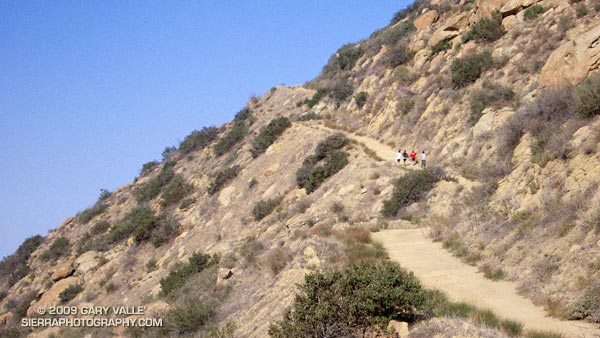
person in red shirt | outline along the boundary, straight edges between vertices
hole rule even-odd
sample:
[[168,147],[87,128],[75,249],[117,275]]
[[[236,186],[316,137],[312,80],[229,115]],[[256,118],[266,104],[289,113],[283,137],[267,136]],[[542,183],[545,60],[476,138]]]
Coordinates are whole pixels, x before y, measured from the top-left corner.
[[416,157],[417,155],[415,151],[414,150],[409,154],[411,155],[409,155],[411,159],[414,163],[415,165],[416,163]]

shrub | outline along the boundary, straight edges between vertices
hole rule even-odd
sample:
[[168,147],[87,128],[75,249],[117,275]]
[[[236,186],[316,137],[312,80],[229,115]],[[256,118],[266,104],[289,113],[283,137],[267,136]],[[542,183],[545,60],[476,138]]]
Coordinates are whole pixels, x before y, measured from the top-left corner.
[[157,161],[152,161],[145,163],[142,167],[140,174],[140,176],[143,176],[147,174],[159,165],[159,162]]
[[183,154],[187,154],[195,150],[203,149],[209,145],[218,135],[218,129],[213,126],[209,127],[204,127],[201,131],[195,130],[187,136],[184,139],[179,145],[179,149]]
[[273,274],[276,275],[284,269],[287,265],[293,258],[291,254],[282,247],[276,247],[267,257],[267,264]]
[[208,194],[212,196],[223,188],[226,183],[236,177],[240,171],[240,167],[237,165],[217,171],[214,175],[213,181],[211,183],[208,188]]
[[506,275],[505,271],[501,268],[494,268],[489,265],[484,265],[483,268],[484,277],[494,281],[504,279]]
[[395,68],[401,65],[405,64],[411,60],[414,54],[409,50],[408,46],[404,43],[398,43],[397,45],[391,46],[381,58],[383,64],[390,68]]
[[394,190],[392,196],[389,200],[384,201],[382,212],[383,217],[394,217],[398,214],[399,210],[419,200],[430,190],[434,187],[436,183],[444,177],[444,173],[442,169],[434,167],[422,170],[412,171],[397,180],[394,184]]
[[106,221],[98,221],[100,222],[96,222],[92,227],[90,231],[92,235],[96,235],[105,233],[110,227],[110,223],[109,223]]
[[81,212],[77,217],[77,220],[82,224],[84,224],[88,222],[95,217],[105,212],[108,206],[104,204],[100,201],[98,201],[94,206]]
[[445,41],[447,40],[443,40],[439,42],[436,45],[432,46],[431,56],[429,57],[432,57],[446,50],[452,49],[450,48],[452,47],[450,43],[451,42]]
[[586,6],[583,3],[578,5],[575,8],[576,12],[576,16],[577,18],[581,18],[587,15],[589,12]]
[[304,284],[300,286],[300,294],[296,296],[292,309],[285,314],[283,320],[269,328],[269,335],[276,338],[313,337],[351,337],[377,325],[382,330],[391,319],[412,322],[427,315],[430,310],[426,294],[417,280],[411,273],[407,272],[394,263],[385,262],[377,264],[363,264],[347,268],[342,271],[317,272],[306,275]]
[[281,134],[292,125],[290,121],[287,117],[280,117],[274,119],[265,127],[261,129],[259,134],[257,135],[252,144],[251,149],[252,156],[255,158],[266,151],[268,147],[274,143]]
[[473,125],[479,121],[482,111],[487,107],[491,106],[498,107],[514,99],[515,95],[514,91],[507,87],[493,83],[487,80],[483,82],[483,83],[481,88],[472,91],[470,98],[471,113],[469,117],[469,122]]
[[350,82],[345,78],[339,78],[341,79],[334,80],[329,88],[328,92],[328,96],[335,100],[337,104],[341,103],[343,101],[347,98],[351,96],[354,90]]
[[30,270],[28,265],[28,261],[32,253],[44,242],[44,238],[39,235],[35,235],[26,239],[19,247],[14,254],[4,257],[0,263],[0,277],[7,277],[9,287],[13,285],[29,273]]
[[100,189],[100,194],[98,200],[99,201],[103,201],[109,198],[112,194],[109,190],[105,189]]
[[451,65],[451,80],[454,88],[462,88],[477,80],[485,70],[489,69],[493,64],[492,56],[490,51],[487,50],[480,53],[473,53],[454,60]]
[[397,26],[390,28],[382,32],[380,39],[381,39],[381,43],[390,46],[397,44],[401,40],[408,37],[410,34],[416,30],[415,25],[411,22],[405,22]]
[[588,318],[594,322],[600,323],[600,282],[597,282],[587,287],[583,294],[579,299],[572,307],[569,314],[569,318],[578,320]]
[[576,90],[576,95],[575,112],[584,118],[589,118],[600,114],[600,74],[596,73],[588,76]]
[[474,40],[479,41],[491,42],[495,41],[499,39],[503,36],[504,32],[502,24],[502,17],[499,11],[495,11],[490,18],[482,18],[479,22],[474,23],[470,31],[470,35]]
[[166,296],[183,286],[189,277],[198,273],[209,267],[218,263],[218,257],[200,253],[194,253],[189,259],[188,263],[181,267],[170,272],[168,276],[160,280],[161,288],[161,295]]
[[167,336],[179,336],[196,332],[206,324],[215,314],[214,304],[198,301],[187,301],[184,305],[178,306],[168,312],[168,324],[166,328],[171,334]]
[[281,203],[282,199],[280,196],[275,198],[266,200],[267,201],[259,201],[254,207],[252,211],[253,216],[255,221],[259,221],[270,214],[271,214],[274,209]]
[[355,46],[351,44],[346,44],[339,49],[335,54],[331,56],[323,71],[324,74],[341,71],[348,71],[352,69],[358,60],[364,53],[363,49],[359,46]]
[[246,239],[240,248],[240,254],[245,260],[245,264],[254,264],[256,260],[256,256],[264,249],[263,243],[259,241],[253,236]]
[[312,99],[307,99],[303,102],[310,108],[313,108],[321,99],[323,97],[327,94],[327,91],[324,89],[318,89],[315,93],[311,98]]
[[196,198],[185,198],[187,199],[183,199],[180,204],[179,207],[180,210],[183,210],[187,208],[195,203],[196,203]]
[[[348,153],[343,151],[338,151],[349,142],[345,135],[340,132],[329,137],[322,142],[318,144],[314,155],[309,156],[304,160],[303,165],[296,173],[296,179],[298,186],[304,188],[308,194],[316,190],[325,180],[338,172],[348,164]],[[317,165],[321,160],[325,163],[319,166]]]
[[137,207],[128,214],[117,224],[110,230],[107,236],[108,243],[116,243],[125,240],[133,235],[137,245],[147,241],[151,241],[153,245],[157,247],[167,242],[177,234],[178,223],[163,216],[155,216],[152,210],[147,207]]
[[83,287],[81,285],[77,284],[76,285],[72,285],[63,290],[59,295],[59,298],[61,302],[65,303],[71,300],[76,297],[79,293],[83,291]]
[[161,192],[164,187],[176,176],[172,169],[167,165],[157,176],[150,180],[146,183],[139,186],[132,191],[138,202],[146,202],[151,200],[158,196]]
[[40,256],[41,259],[46,261],[51,260],[55,260],[64,255],[65,254],[70,253],[70,247],[71,245],[68,239],[64,237],[59,237],[55,239],[48,249]]
[[499,129],[500,140],[498,148],[498,155],[503,158],[510,159],[515,149],[520,142],[522,135],[523,137],[524,131],[523,120],[515,116],[511,116]]
[[544,13],[547,9],[542,6],[538,4],[535,4],[525,9],[524,14],[524,19],[527,20],[532,20],[538,17],[539,15]]
[[310,111],[299,116],[297,120],[300,121],[318,120],[322,118],[317,114],[311,111]]
[[192,184],[188,183],[180,176],[176,176],[162,194],[161,205],[164,207],[175,204],[182,200],[186,196],[192,193],[194,188]]
[[227,134],[220,139],[214,146],[215,155],[219,157],[227,152],[235,145],[242,140],[248,131],[248,127],[253,123],[253,114],[247,107],[237,113],[233,121],[233,125]]
[[418,12],[420,6],[420,2],[419,1],[415,1],[409,5],[405,8],[395,13],[392,19],[391,20],[390,25],[393,25],[414,14]]
[[368,96],[367,92],[362,91],[357,94],[354,97],[356,104],[359,108],[362,108],[366,102],[368,98]]

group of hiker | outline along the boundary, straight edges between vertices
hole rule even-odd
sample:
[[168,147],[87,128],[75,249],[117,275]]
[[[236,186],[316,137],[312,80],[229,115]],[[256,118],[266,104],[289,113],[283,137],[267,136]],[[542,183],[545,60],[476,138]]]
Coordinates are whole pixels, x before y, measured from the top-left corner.
[[[402,160],[406,166],[406,162],[410,156],[412,163],[413,161],[413,166],[418,164],[416,157],[417,159],[417,154],[413,149],[409,155],[406,150],[403,151],[399,150],[398,151],[396,159],[399,164]],[[420,154],[421,163],[421,167],[424,168],[426,167],[426,156],[427,158],[425,151],[422,151],[421,156]]]

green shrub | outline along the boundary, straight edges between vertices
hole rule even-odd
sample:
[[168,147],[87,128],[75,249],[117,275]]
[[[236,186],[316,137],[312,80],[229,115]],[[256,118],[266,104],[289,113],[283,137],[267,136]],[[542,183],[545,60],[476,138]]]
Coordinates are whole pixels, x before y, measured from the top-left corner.
[[98,221],[100,222],[96,222],[92,227],[90,231],[92,235],[96,235],[105,233],[110,227],[110,223],[109,223],[106,221]]
[[391,20],[390,25],[393,25],[414,14],[418,12],[419,11],[420,3],[419,1],[415,1],[409,5],[405,8],[395,13],[392,19]]
[[469,119],[470,124],[473,125],[478,122],[484,109],[490,106],[499,107],[503,104],[508,104],[515,96],[514,90],[487,80],[483,82],[481,89],[476,89],[471,92],[470,100],[471,112]]
[[524,19],[527,20],[532,20],[538,17],[539,15],[544,13],[547,9],[542,6],[538,4],[535,4],[525,9],[524,14]]
[[78,223],[79,221],[82,225],[88,222],[95,217],[105,212],[108,207],[103,203],[99,200],[94,206],[81,212],[77,217]]
[[500,267],[496,268],[494,268],[489,265],[484,265],[483,268],[484,277],[491,280],[495,280],[493,281],[504,279],[506,275],[505,271],[501,268]]
[[134,236],[134,240],[138,245],[149,240],[153,245],[157,247],[167,242],[177,234],[178,225],[175,221],[164,216],[155,216],[152,210],[147,207],[137,207],[128,214],[118,223],[112,227],[107,236],[108,243],[116,243],[125,240],[131,236]]
[[257,255],[264,249],[263,243],[259,241],[253,236],[246,238],[246,239],[240,248],[240,256],[244,258],[246,264],[255,264]]
[[35,235],[26,239],[19,247],[14,254],[4,257],[0,263],[0,277],[7,278],[9,287],[13,285],[29,273],[30,269],[29,268],[28,261],[32,253],[44,242],[44,238],[39,235]]
[[362,91],[357,94],[354,97],[356,103],[359,108],[362,108],[366,102],[368,98],[368,96],[367,92]]
[[281,134],[292,125],[290,121],[287,117],[280,117],[274,119],[266,126],[262,128],[259,133],[254,140],[251,147],[251,152],[253,157],[255,158],[266,151],[268,147],[274,143]]
[[307,99],[303,102],[310,108],[311,108],[315,106],[327,93],[328,92],[324,89],[318,89],[315,93],[311,98],[312,99]]
[[209,127],[204,127],[201,131],[195,130],[187,136],[184,139],[179,145],[179,149],[183,154],[187,154],[195,150],[203,149],[209,145],[218,135],[218,129],[213,126]]
[[412,22],[405,22],[395,27],[389,28],[383,31],[380,35],[380,39],[382,44],[389,46],[396,45],[400,41],[405,38],[409,37],[410,33],[414,32],[416,29]]
[[280,196],[275,198],[266,200],[266,201],[260,200],[262,201],[257,202],[252,211],[253,216],[255,221],[259,221],[270,214],[271,214],[274,209],[281,203],[282,199]]
[[596,73],[588,76],[576,90],[576,97],[575,112],[584,118],[590,118],[600,114],[600,74]]
[[186,198],[182,200],[179,206],[179,209],[182,210],[183,210],[194,204],[197,201],[196,198],[189,197],[191,198]]
[[[132,191],[138,202],[146,202],[151,200],[158,196],[161,192],[164,187],[168,185],[175,176],[175,174],[171,167],[167,166],[156,176],[150,180],[146,183],[139,186]],[[164,163],[166,164],[170,162]]]
[[215,173],[212,181],[208,188],[208,194],[212,196],[213,195],[218,192],[223,188],[225,184],[231,180],[236,177],[241,169],[238,165],[220,170]]
[[166,328],[172,336],[177,336],[194,333],[201,329],[215,314],[215,304],[199,301],[187,301],[184,305],[176,307],[168,312],[167,317],[168,319],[168,323]]
[[176,176],[172,181],[170,185],[166,188],[162,194],[162,199],[160,203],[164,207],[175,204],[181,201],[185,197],[193,192],[193,185],[187,182],[180,176]]
[[421,170],[412,171],[395,181],[392,197],[388,200],[384,201],[382,212],[383,217],[395,217],[401,209],[419,200],[430,190],[434,187],[436,183],[444,177],[444,173],[442,169],[434,167]]
[[391,262],[374,264],[364,264],[344,269],[343,271],[317,272],[306,275],[304,284],[300,286],[300,293],[296,296],[292,309],[285,314],[283,320],[269,328],[269,335],[276,338],[333,337],[351,337],[375,326],[383,329],[391,319],[412,322],[427,315],[430,310],[426,293],[413,275]]
[[59,295],[59,298],[61,302],[65,303],[71,300],[76,297],[79,293],[83,291],[83,287],[81,285],[77,284],[76,285],[72,285],[63,290]]
[[299,116],[297,120],[300,121],[318,120],[322,118],[317,114],[311,111],[310,111]]
[[159,162],[157,161],[152,161],[145,163],[142,167],[140,174],[140,176],[143,176],[147,174],[159,165]]
[[340,71],[348,71],[352,69],[358,60],[364,53],[363,49],[359,46],[355,46],[352,44],[346,44],[339,49],[335,54],[331,56],[323,71],[324,74]]
[[452,47],[450,43],[451,42],[445,41],[447,40],[443,40],[432,46],[431,57],[431,58],[436,55],[446,50],[452,49],[450,48]]
[[168,276],[160,280],[161,288],[161,296],[167,296],[184,285],[187,279],[209,267],[218,263],[218,257],[200,253],[194,253],[189,259],[188,263],[177,269],[170,272]]
[[401,65],[405,64],[411,60],[414,55],[409,49],[407,44],[403,43],[398,43],[398,44],[390,47],[382,57],[381,60],[383,64],[390,68],[395,68]]
[[71,245],[68,239],[64,237],[60,237],[55,239],[48,249],[40,256],[41,259],[46,261],[51,260],[55,260],[64,255],[70,253]]
[[502,24],[502,17],[499,11],[495,11],[490,18],[482,18],[479,22],[474,23],[470,31],[470,35],[474,40],[479,41],[491,42],[495,41],[499,39],[503,36],[504,32]]
[[248,132],[248,128],[253,122],[253,114],[248,108],[244,108],[239,112],[235,116],[232,127],[227,134],[220,139],[214,146],[215,155],[219,157],[226,153],[235,145],[243,139]]
[[354,90],[350,82],[345,78],[341,78],[332,82],[328,90],[328,96],[335,100],[338,105],[347,98],[351,96]]
[[577,18],[581,18],[587,15],[589,12],[587,8],[584,3],[580,4],[575,7],[576,12],[576,16]]
[[[310,193],[317,189],[328,177],[332,176],[348,164],[348,158],[349,154],[339,150],[350,142],[345,135],[341,133],[336,133],[318,144],[315,151],[315,155],[311,155],[304,160],[303,165],[296,173],[296,179],[299,187],[305,188],[306,192]],[[324,165],[316,166],[320,161],[324,161]]]
[[493,63],[493,59],[490,51],[486,50],[480,53],[473,53],[454,60],[451,65],[451,80],[454,88],[462,88],[475,81],[479,78],[484,71],[492,67]]

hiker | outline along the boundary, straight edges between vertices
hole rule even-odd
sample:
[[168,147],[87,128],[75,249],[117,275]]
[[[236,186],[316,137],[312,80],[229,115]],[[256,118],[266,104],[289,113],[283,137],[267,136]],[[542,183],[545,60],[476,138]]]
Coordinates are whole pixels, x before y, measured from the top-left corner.
[[406,165],[406,161],[408,158],[408,152],[407,154],[406,150],[404,150],[402,156],[404,164],[405,165]]
[[401,150],[398,150],[396,158],[397,159],[397,163],[401,163],[400,162],[402,158],[402,155]]
[[413,149],[410,154],[410,157],[413,162],[413,165],[416,165],[417,164],[416,159],[417,154],[416,153]]
[[426,167],[426,156],[425,151],[422,151],[421,158],[421,167],[424,168]]

